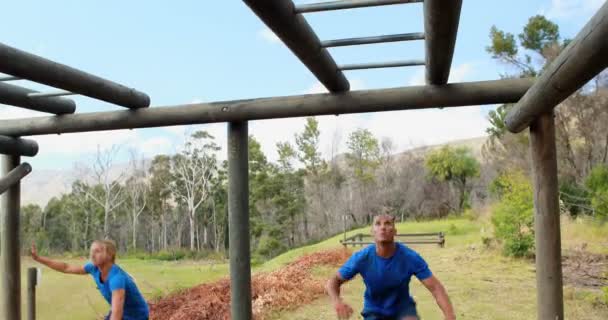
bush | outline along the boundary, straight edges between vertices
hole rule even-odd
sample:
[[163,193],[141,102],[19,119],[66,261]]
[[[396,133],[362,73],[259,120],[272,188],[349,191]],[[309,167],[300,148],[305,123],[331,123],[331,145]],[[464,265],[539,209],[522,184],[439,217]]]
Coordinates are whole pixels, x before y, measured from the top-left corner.
[[274,257],[287,250],[287,247],[284,242],[274,237],[267,235],[263,235],[260,239],[256,252],[259,255],[267,259]]
[[492,217],[492,225],[493,223],[496,238],[502,242],[504,254],[508,256],[522,257],[531,255],[534,245],[534,236],[533,193],[531,185],[525,176],[521,173],[512,173],[500,175],[492,185],[498,186],[496,194],[501,198],[495,208]]
[[601,164],[593,168],[592,170],[585,180],[585,184],[591,194],[591,204],[595,212],[594,213],[597,218],[604,220],[608,219],[608,165]]

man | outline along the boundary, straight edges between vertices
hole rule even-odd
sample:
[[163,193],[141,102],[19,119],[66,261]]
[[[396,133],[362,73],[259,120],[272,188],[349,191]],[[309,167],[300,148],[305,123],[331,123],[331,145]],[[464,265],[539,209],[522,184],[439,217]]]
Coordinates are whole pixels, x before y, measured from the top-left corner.
[[[116,247],[113,241],[107,240],[99,240],[93,242],[90,249],[90,262],[82,266],[75,266],[62,262],[39,256],[33,244],[31,250],[31,255],[34,260],[45,265],[50,268],[57,271],[68,274],[76,274],[81,275],[90,274],[95,282],[100,292],[105,299],[111,306],[111,312],[104,318],[107,320],[147,320],[149,315],[149,309],[147,304],[137,287],[131,276],[115,264],[116,254]],[[66,320],[72,317],[65,315]]]
[[447,294],[442,284],[432,274],[423,258],[413,250],[402,244],[394,242],[394,238],[397,232],[395,226],[395,218],[389,215],[375,215],[372,230],[375,243],[353,254],[349,259],[339,270],[337,274],[328,281],[327,289],[339,319],[349,319],[354,310],[340,298],[340,286],[345,282],[351,279],[357,274],[361,274],[366,286],[364,297],[364,308],[362,314],[365,320],[419,320],[415,302],[410,295],[409,285],[412,274],[416,276],[432,294],[443,313],[446,320],[455,320],[455,315]]

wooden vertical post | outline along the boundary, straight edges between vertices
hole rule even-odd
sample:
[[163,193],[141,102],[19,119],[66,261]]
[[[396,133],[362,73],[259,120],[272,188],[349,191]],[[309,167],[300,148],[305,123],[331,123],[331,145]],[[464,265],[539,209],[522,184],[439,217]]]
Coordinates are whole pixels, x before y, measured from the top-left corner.
[[[13,185],[0,196],[0,216],[2,220],[1,241],[0,275],[2,278],[2,286],[0,312],[0,319],[6,319],[17,320],[21,319],[21,303],[20,242],[19,238],[20,224],[20,183],[18,182]],[[12,170],[19,165],[20,157],[13,155],[2,155],[2,175],[5,176]]]
[[249,198],[248,157],[248,122],[243,122],[232,122],[228,124],[228,176],[229,238],[229,247],[231,294],[231,320],[252,320],[250,247]]
[[29,320],[36,320],[36,297],[37,275],[37,268],[28,268],[27,287],[28,291],[27,292],[27,311],[28,309],[27,318]]
[[560,213],[559,209],[555,131],[553,111],[540,116],[531,123],[530,130],[530,147],[534,187],[535,227],[536,255],[537,300],[538,320],[564,320],[561,257]]

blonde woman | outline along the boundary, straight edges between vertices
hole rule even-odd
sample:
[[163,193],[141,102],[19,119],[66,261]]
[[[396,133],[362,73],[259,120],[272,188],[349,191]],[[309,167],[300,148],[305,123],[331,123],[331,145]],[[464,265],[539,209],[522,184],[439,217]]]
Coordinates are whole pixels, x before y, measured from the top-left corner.
[[69,265],[69,264],[44,257],[38,255],[35,247],[32,243],[31,254],[33,259],[38,262],[54,270],[64,273],[81,275],[90,274],[94,280],[100,292],[105,299],[111,306],[111,312],[104,318],[107,320],[147,320],[149,316],[149,309],[147,304],[131,276],[122,269],[115,263],[116,255],[116,246],[114,242],[110,240],[97,240],[92,243],[90,250],[90,262],[82,266]]

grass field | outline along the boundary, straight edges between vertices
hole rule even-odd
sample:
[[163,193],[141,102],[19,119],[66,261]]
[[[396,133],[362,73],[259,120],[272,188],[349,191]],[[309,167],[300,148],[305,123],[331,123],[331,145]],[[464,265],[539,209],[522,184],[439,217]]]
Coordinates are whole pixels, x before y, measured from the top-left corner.
[[[481,246],[481,234],[487,234],[487,225],[481,222],[473,222],[463,219],[448,220],[414,223],[403,223],[398,226],[399,232],[421,232],[446,231],[446,248],[440,248],[434,245],[428,245],[413,247],[425,257],[434,273],[446,286],[457,311],[459,319],[535,319],[535,279],[533,262],[502,257],[497,249],[486,249]],[[70,276],[44,269],[37,296],[38,320],[73,319],[94,319],[107,311],[108,307],[97,291],[92,280],[85,276]],[[165,262],[151,260],[119,259],[119,264],[135,277],[146,298],[151,299],[172,291],[221,278],[228,274],[228,265],[223,263],[197,262],[193,261]],[[587,243],[587,250],[608,255],[608,226],[593,226],[588,224],[566,221],[563,225],[563,248],[572,248]],[[566,319],[608,319],[608,307],[593,305],[600,291],[566,286],[565,291]],[[311,304],[288,311],[276,312],[275,319],[310,320],[336,319],[327,298],[321,298]],[[254,273],[274,270],[305,254],[336,247],[342,234],[314,245],[292,250],[264,264],[254,268]],[[414,279],[412,292],[419,304],[419,310],[424,319],[443,319],[430,294]],[[345,285],[343,292],[346,299],[357,310],[361,310],[364,287],[359,277]],[[327,278],[336,271],[332,268],[320,267],[313,271],[316,277]],[[22,263],[24,270],[35,263],[25,257]],[[83,264],[85,260],[71,259],[70,263]],[[368,228],[349,232],[351,233],[368,232]]]

